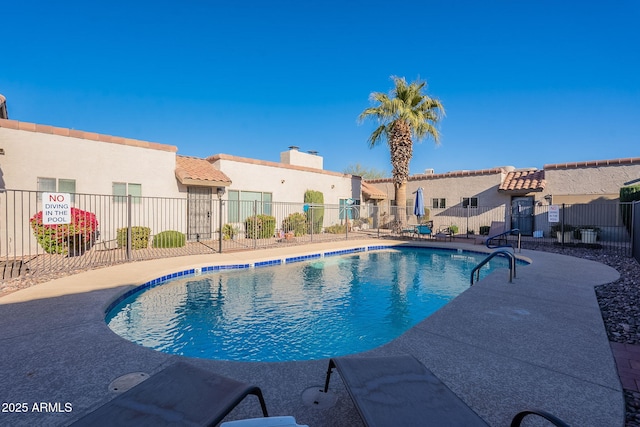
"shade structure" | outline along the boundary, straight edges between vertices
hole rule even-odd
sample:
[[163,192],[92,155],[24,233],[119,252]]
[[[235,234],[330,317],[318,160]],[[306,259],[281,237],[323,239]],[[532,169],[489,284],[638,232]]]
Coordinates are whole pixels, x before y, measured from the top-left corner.
[[416,195],[414,207],[414,214],[418,217],[423,217],[425,212],[424,209],[424,201],[423,192],[422,188],[418,188],[417,192],[416,190]]

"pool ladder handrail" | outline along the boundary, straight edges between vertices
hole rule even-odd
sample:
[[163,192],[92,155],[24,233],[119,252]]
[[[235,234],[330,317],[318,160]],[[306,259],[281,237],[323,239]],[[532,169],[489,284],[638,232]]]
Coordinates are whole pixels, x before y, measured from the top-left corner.
[[477,276],[476,280],[479,280],[480,269],[496,256],[503,256],[508,258],[509,266],[509,283],[512,283],[514,277],[516,277],[516,259],[515,254],[506,249],[500,249],[495,251],[490,254],[473,269],[471,273],[470,283],[471,287],[474,283],[474,275],[478,275]]
[[[485,244],[487,248],[492,249],[507,247],[513,248],[515,252],[517,247],[517,252],[521,252],[521,234],[520,229],[516,228],[491,236],[487,238]],[[512,235],[517,234],[518,237],[517,242],[517,246],[515,247],[511,244],[506,244],[502,245],[498,244],[493,244],[492,240],[496,239],[497,240],[501,237],[505,236],[505,242],[507,241],[506,236]]]

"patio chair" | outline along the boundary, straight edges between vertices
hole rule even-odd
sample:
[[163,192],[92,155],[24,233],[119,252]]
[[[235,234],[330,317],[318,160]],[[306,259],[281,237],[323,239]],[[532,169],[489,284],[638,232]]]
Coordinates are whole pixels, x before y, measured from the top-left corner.
[[[332,370],[337,369],[348,392],[365,425],[385,427],[392,426],[463,426],[468,427],[489,425],[420,362],[411,355],[395,355],[383,357],[343,357],[330,359],[325,382],[324,393],[328,391]],[[510,427],[519,427],[523,419],[529,415],[538,415],[561,427],[569,426],[554,416],[543,411],[527,410],[516,414]]]
[[450,227],[446,226],[442,226],[434,236],[437,239],[435,240],[440,239],[452,241],[454,233],[453,232]]
[[427,224],[420,224],[415,227],[415,234],[419,235],[418,236],[418,237],[423,236],[431,236],[432,234],[432,224],[431,226]]
[[266,406],[261,390],[257,387],[215,374],[183,362],[178,362],[166,368],[75,422],[72,426],[161,426],[176,425],[215,426],[250,393],[258,397],[264,417],[268,417]]
[[475,239],[474,244],[486,244],[488,240],[495,236],[499,235],[505,232],[505,222],[499,221],[492,221],[490,227],[488,234],[485,236],[480,236]]
[[309,427],[306,425],[298,425],[294,417],[288,416],[279,416],[277,417],[272,417],[256,418],[224,422],[218,427]]

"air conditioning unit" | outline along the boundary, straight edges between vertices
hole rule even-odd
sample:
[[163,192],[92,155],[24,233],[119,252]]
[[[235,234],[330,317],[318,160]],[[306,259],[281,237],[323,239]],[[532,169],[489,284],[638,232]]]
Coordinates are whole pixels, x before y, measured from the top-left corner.
[[432,168],[428,168],[430,169],[425,169],[424,174],[427,175],[434,174],[435,172],[436,171]]

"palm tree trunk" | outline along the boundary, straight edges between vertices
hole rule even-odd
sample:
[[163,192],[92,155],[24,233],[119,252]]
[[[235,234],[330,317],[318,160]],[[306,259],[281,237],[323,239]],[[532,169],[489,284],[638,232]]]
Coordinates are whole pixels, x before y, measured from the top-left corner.
[[396,208],[397,210],[396,215],[396,219],[402,228],[407,222],[406,207],[406,202],[407,198],[406,196],[407,182],[406,180],[399,185],[395,185],[395,192]]
[[406,190],[409,173],[409,165],[412,155],[413,142],[411,136],[411,130],[408,124],[403,120],[398,120],[392,125],[392,130],[389,136],[389,141],[391,156],[392,170],[395,192],[396,210],[396,219],[401,227],[407,222],[406,211]]

